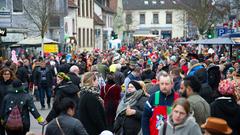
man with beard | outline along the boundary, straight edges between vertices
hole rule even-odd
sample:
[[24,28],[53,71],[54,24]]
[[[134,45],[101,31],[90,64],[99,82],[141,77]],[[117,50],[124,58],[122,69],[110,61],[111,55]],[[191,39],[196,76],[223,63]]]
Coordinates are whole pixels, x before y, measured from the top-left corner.
[[154,135],[158,134],[158,131],[163,123],[166,122],[168,116],[171,112],[171,107],[174,101],[179,97],[177,92],[174,92],[173,87],[174,84],[173,81],[172,77],[168,74],[163,74],[158,77],[159,82],[159,87],[157,91],[153,94],[150,96],[149,100],[145,103],[144,110],[142,118],[142,129],[143,135]]
[[194,114],[194,118],[195,116],[196,121],[199,125],[200,126],[205,123],[206,119],[210,116],[210,107],[208,103],[198,94],[201,89],[201,84],[199,80],[194,76],[189,76],[185,77],[179,91],[181,96],[187,98],[189,102],[191,107],[191,110]]

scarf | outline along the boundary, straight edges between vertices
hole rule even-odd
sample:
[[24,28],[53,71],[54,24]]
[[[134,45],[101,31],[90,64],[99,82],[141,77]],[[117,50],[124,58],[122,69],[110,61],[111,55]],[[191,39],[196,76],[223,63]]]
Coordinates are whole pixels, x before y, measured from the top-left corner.
[[128,93],[123,97],[123,98],[119,104],[119,106],[118,106],[115,119],[123,112],[125,111],[128,105],[131,107],[135,105],[140,97],[144,94],[143,91],[144,90],[139,89],[141,90],[134,91],[136,92]]

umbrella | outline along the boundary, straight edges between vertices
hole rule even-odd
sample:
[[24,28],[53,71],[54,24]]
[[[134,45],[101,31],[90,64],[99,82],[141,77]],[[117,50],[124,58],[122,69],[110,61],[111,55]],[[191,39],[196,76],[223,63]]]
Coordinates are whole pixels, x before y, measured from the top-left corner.
[[[17,44],[34,45],[37,45],[42,43],[42,39],[41,36],[37,36],[39,37],[30,37],[18,42]],[[54,43],[56,44],[59,43],[55,41],[47,38],[44,38],[43,43]]]

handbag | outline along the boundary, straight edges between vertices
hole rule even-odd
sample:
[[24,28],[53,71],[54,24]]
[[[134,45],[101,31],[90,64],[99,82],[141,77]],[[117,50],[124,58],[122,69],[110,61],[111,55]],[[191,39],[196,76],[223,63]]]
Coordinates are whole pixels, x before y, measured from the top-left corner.
[[57,122],[58,127],[60,130],[62,134],[62,135],[66,135],[65,134],[59,123],[58,118],[57,116],[56,120],[56,124]]

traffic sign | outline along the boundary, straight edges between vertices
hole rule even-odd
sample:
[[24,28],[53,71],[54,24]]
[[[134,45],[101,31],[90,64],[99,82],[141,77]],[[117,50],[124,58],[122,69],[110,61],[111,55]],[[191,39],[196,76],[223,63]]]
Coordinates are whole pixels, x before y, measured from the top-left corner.
[[218,28],[217,29],[217,35],[218,37],[223,35],[224,34],[228,33],[228,28],[222,27]]

